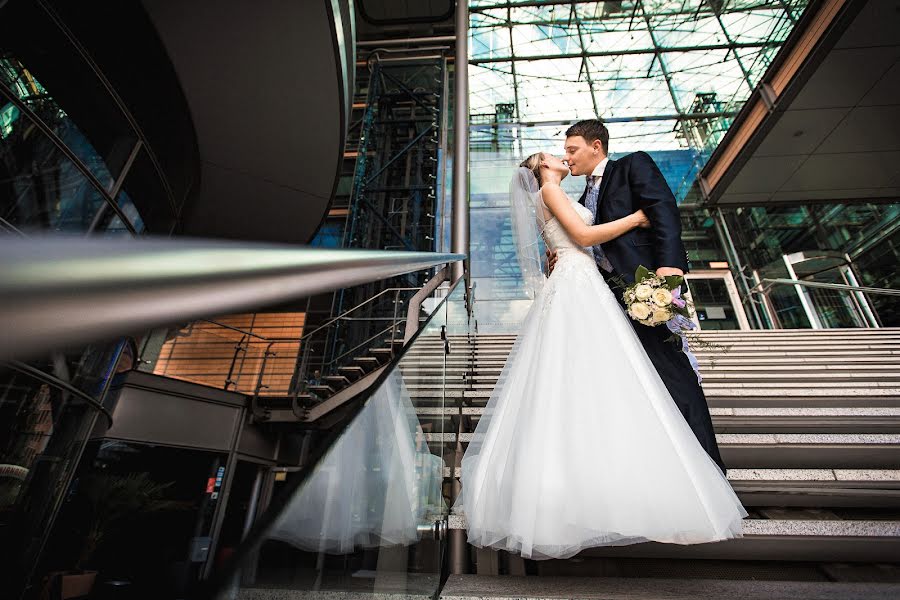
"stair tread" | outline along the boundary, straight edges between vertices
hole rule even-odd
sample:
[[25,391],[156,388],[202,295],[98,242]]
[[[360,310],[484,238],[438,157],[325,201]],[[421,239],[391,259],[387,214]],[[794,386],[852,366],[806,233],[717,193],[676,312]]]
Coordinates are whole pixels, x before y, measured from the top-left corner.
[[[900,486],[900,469],[845,469],[811,468],[730,468],[727,473],[727,479],[734,484],[760,483],[766,484],[777,483],[797,483],[843,485],[885,485]],[[444,477],[450,477],[450,467],[444,467]],[[454,471],[454,476],[458,477],[461,471],[457,467]]]
[[[710,407],[710,413],[713,417],[718,416],[755,417],[796,417],[800,418],[809,417],[900,417],[900,407],[864,407],[714,407]],[[417,407],[416,412],[421,416],[453,416],[459,413],[459,407]],[[461,412],[465,415],[483,415],[485,407],[463,407]]]
[[615,600],[684,600],[738,598],[745,600],[795,600],[803,598],[818,598],[824,600],[888,600],[900,596],[900,584],[880,583],[737,580],[603,577],[450,575],[440,594],[442,600],[487,600],[495,598],[517,598],[522,600],[568,598]]
[[[736,445],[772,445],[779,446],[802,445],[830,445],[835,446],[846,445],[900,445],[900,434],[890,433],[716,433],[716,439],[719,446]],[[457,441],[457,433],[426,433],[424,434],[426,441]],[[463,433],[459,435],[459,441],[466,443],[473,439],[474,433]]]

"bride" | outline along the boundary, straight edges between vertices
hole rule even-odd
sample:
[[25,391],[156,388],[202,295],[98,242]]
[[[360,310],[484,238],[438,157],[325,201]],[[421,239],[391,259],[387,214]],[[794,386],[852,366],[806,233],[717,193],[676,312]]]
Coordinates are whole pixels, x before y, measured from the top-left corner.
[[[570,170],[559,158],[542,152],[525,160],[514,175],[511,186],[513,226],[523,274],[536,295],[461,464],[462,490],[452,510],[466,515],[469,544],[506,550],[531,559],[568,558],[589,547],[653,541],[680,544],[705,543],[742,536],[741,519],[748,515],[721,470],[700,445],[647,356],[622,308],[599,272],[589,247],[649,224],[642,211],[609,223],[594,226],[591,211],[566,196],[559,184]],[[540,272],[539,236],[559,255],[549,279]]]

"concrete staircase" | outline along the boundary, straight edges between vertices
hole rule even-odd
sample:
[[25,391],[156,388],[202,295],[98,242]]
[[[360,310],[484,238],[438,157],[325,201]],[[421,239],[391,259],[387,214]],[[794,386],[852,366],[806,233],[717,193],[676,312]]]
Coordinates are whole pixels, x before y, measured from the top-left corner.
[[[752,579],[812,581],[900,582],[900,329],[858,330],[702,332],[694,345],[704,378],[703,383],[730,481],[751,515],[744,522],[745,538],[720,543],[688,546],[649,543],[623,547],[591,549],[568,561],[523,561],[517,556],[468,548],[466,560],[453,565],[443,597],[468,597],[475,584],[459,571],[485,576],[508,575],[509,594],[483,593],[478,596],[559,597],[540,587],[529,592],[528,586],[541,578],[520,576],[585,576],[627,577],[724,579],[737,582],[728,595],[739,593],[741,582]],[[479,335],[472,338],[450,337],[448,354],[442,339],[420,338],[400,365],[430,444],[453,466],[457,449],[465,449],[515,338],[507,335]],[[832,596],[824,588],[812,596],[798,591],[799,597],[883,597],[861,588]],[[629,597],[682,597],[657,594],[653,587]],[[450,530],[464,530],[464,518],[451,517]],[[459,472],[449,465],[445,470],[446,483],[452,483]],[[580,593],[579,597],[620,597],[611,589],[609,595]],[[889,590],[900,598],[900,586]]]

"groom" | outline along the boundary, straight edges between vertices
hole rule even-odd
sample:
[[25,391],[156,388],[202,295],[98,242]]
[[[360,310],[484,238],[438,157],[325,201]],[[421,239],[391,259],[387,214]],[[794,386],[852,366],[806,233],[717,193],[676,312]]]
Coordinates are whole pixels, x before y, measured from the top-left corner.
[[[642,209],[652,223],[649,229],[638,228],[593,249],[598,268],[620,301],[623,290],[614,283],[617,279],[633,283],[636,269],[642,265],[662,276],[684,274],[688,269],[686,252],[681,239],[681,223],[675,199],[658,167],[645,152],[632,153],[614,161],[607,158],[609,134],[601,119],[590,119],[573,124],[566,132],[565,158],[572,175],[586,175],[587,185],[579,201],[595,214],[595,224],[607,223]],[[675,402],[700,443],[722,470],[726,469],[719,452],[705,396],[688,359],[677,345],[667,340],[672,334],[665,326],[650,327],[631,321],[642,344]],[[547,251],[551,271],[556,261],[556,253]]]

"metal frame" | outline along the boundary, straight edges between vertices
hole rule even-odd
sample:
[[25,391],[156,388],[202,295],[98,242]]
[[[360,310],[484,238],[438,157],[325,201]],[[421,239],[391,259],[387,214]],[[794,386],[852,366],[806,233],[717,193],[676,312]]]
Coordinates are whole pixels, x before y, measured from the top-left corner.
[[38,130],[64,155],[101,196],[105,202],[104,206],[113,211],[122,221],[124,225],[132,235],[138,234],[133,225],[111,195],[111,191],[107,189],[78,157],[31,108],[14,93],[4,83],[0,82],[0,95],[4,96],[33,123]]
[[[748,319],[732,273],[730,270],[694,270],[685,274],[684,278],[688,283],[692,280],[709,279],[715,279],[722,280],[726,287],[737,320],[739,325],[739,330],[750,330],[751,327]],[[701,322],[697,319],[695,315],[693,320],[700,330],[703,330]]]
[[[807,304],[809,300],[806,288],[816,288],[850,292],[861,317],[869,328],[880,328],[881,324],[867,299],[865,294],[872,294],[892,296],[900,296],[900,290],[895,289],[860,286],[856,284],[856,279],[848,265],[846,270],[841,273],[852,276],[848,278],[855,283],[849,285],[821,282],[798,280],[790,268],[792,275],[791,279],[775,278],[766,278],[760,279],[756,276],[758,283],[749,291],[753,295],[761,295],[767,312],[771,315],[777,315],[768,298],[768,290],[775,285],[790,286],[797,290],[805,312],[808,308]],[[772,324],[777,328],[781,328],[781,323],[775,318]],[[815,329],[823,329],[814,310],[819,327],[812,326]]]
[[130,125],[137,138],[145,148],[148,157],[153,165],[165,191],[173,212],[176,221],[180,215],[180,208],[174,197],[171,187],[165,174],[143,131],[123,100],[118,94],[91,56],[52,8],[43,0],[38,0],[38,3],[76,50],[81,58],[91,69]]

